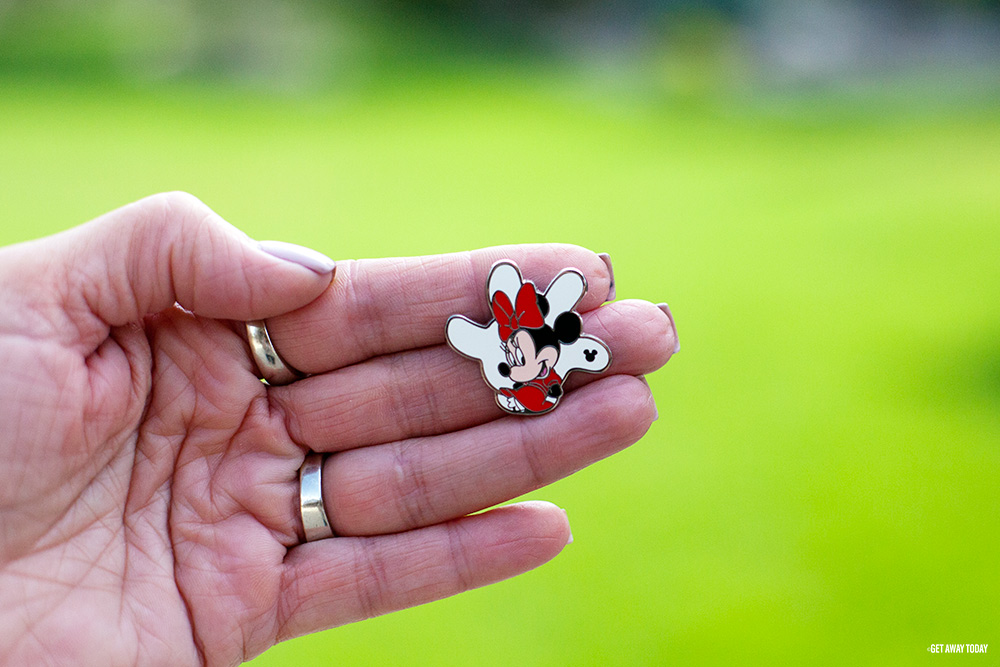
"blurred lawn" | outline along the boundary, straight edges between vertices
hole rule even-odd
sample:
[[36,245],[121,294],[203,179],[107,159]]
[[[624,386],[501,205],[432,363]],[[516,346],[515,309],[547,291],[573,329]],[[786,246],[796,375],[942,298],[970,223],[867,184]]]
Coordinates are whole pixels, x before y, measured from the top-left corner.
[[1000,119],[994,106],[930,114],[801,108],[779,114],[635,101],[605,102],[568,81],[510,75],[432,78],[373,90],[352,99],[267,99],[181,87],[142,91],[9,81],[0,86],[0,244],[51,233],[155,191],[191,190],[251,236],[308,244],[337,258],[433,253],[515,242],[568,241],[612,253],[620,297],[670,302],[684,350],[651,380],[662,417],[638,446],[534,495],[567,507],[576,541],[555,561],[523,577],[449,600],[287,643],[266,653],[254,665],[471,664],[909,664],[926,659],[931,642],[974,642],[1000,652],[1000,450]]

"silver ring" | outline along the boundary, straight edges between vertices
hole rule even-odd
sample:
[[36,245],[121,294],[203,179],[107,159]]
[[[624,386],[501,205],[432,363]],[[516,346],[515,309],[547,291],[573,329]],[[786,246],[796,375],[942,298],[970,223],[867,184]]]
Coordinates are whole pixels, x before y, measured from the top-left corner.
[[306,542],[334,537],[334,533],[329,523],[325,510],[322,497],[322,472],[323,454],[311,452],[306,456],[300,469],[300,508],[302,521]]
[[265,382],[269,385],[276,386],[285,385],[306,376],[286,364],[280,357],[274,348],[263,320],[247,321],[246,329],[252,356]]

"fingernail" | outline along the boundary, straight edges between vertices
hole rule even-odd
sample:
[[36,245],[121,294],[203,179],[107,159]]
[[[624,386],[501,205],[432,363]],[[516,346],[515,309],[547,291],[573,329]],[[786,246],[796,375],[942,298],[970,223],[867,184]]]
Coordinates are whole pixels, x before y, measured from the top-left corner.
[[676,344],[673,354],[675,354],[680,351],[680,344],[676,326],[674,320],[674,318],[667,303],[661,303],[656,305],[660,310],[666,314],[670,322],[673,331]]
[[658,421],[659,417],[658,407],[656,406],[655,399],[652,395],[652,391],[650,386],[648,380],[645,375],[640,375],[636,378],[640,380],[650,389],[651,398],[653,399],[654,415],[653,422]]
[[[571,528],[570,531],[569,536],[567,540],[566,545],[572,544],[574,540]],[[564,508],[563,510],[565,516],[566,514],[567,518],[567,522],[568,522],[568,514]]]
[[608,270],[610,283],[607,301],[613,301],[616,296],[614,273],[611,258],[608,253],[599,253],[599,257],[605,264]]
[[335,272],[336,262],[318,251],[298,245],[279,241],[260,241],[257,246],[264,252],[280,259],[301,265],[321,275]]

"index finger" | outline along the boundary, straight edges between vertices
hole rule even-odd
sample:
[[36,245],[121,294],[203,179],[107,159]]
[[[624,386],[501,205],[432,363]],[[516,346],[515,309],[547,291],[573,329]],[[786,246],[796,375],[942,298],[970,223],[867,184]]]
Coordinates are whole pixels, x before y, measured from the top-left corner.
[[491,318],[486,296],[486,281],[492,265],[502,259],[512,260],[519,265],[525,279],[533,280],[540,291],[560,272],[569,266],[580,270],[588,281],[588,291],[576,308],[581,312],[592,310],[605,302],[611,292],[612,278],[610,267],[598,254],[578,246],[562,244],[536,244],[493,247],[459,253],[427,256],[349,261],[338,261],[335,280],[325,292],[308,306],[267,321],[268,330],[276,348],[287,363],[306,373],[325,372],[380,355],[443,343],[446,319],[453,314],[462,314],[483,323]]

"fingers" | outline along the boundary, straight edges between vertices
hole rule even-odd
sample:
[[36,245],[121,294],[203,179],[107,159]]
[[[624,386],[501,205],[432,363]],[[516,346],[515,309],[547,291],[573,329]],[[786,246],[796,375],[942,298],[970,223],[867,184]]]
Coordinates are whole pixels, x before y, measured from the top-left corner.
[[513,498],[559,480],[638,441],[656,417],[656,408],[646,382],[630,376],[613,376],[594,383],[567,397],[558,410],[536,419],[512,416],[459,432],[346,451],[327,458],[324,469],[324,496],[329,519],[337,535],[373,535],[407,530],[455,518]]
[[342,367],[375,356],[444,342],[445,321],[451,314],[460,313],[479,321],[488,319],[486,281],[491,267],[496,261],[507,258],[519,264],[526,279],[534,280],[540,291],[564,268],[574,267],[582,271],[589,283],[588,293],[577,307],[581,311],[591,310],[605,301],[609,293],[610,277],[608,266],[597,254],[578,246],[545,244],[497,247],[449,255],[340,262],[336,281],[319,299],[299,311],[268,320],[268,329],[276,347],[287,363],[305,372],[318,373]]
[[559,553],[570,538],[569,527],[564,511],[548,503],[528,502],[496,509],[486,513],[406,533],[370,538],[338,538],[322,540],[293,549],[286,560],[285,581],[278,607],[279,621],[278,641],[436,600],[511,577],[539,566]]
[[[123,325],[172,306],[175,302],[197,314],[212,317],[243,320],[269,317],[301,306],[316,298],[330,283],[334,263],[316,252],[288,244],[254,243],[191,195],[172,193],[146,198],[67,232],[14,248],[14,276],[23,271],[41,278],[32,295],[70,318],[67,334],[83,338],[86,346],[106,338],[108,326]],[[0,277],[10,279],[11,271]]]
[[[291,439],[318,451],[333,451],[467,428],[503,416],[494,401],[494,394],[483,381],[478,364],[457,354],[445,344],[376,358],[362,363],[271,390],[271,397],[283,410]],[[667,362],[676,347],[676,335],[668,317],[657,307],[645,301],[628,300],[608,304],[583,316],[584,330],[601,338],[613,349],[613,362],[608,373],[638,375],[652,372]],[[596,380],[603,376],[580,372],[571,374],[566,387],[570,390]]]

